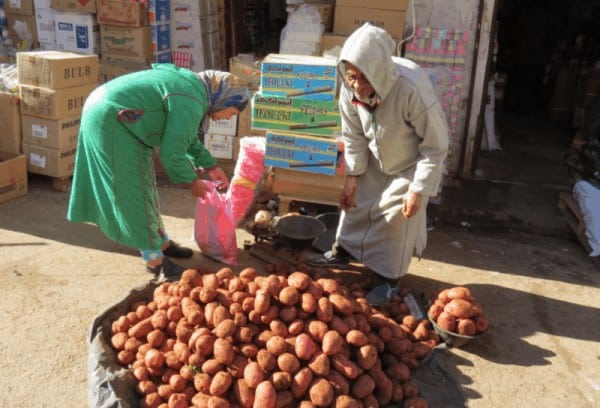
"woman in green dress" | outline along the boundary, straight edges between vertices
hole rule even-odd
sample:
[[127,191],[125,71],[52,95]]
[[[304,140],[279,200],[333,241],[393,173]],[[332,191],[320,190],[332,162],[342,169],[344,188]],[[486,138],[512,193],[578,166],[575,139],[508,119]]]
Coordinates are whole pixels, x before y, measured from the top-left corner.
[[162,164],[171,182],[189,187],[196,198],[204,195],[204,187],[197,175],[199,171],[207,172],[211,179],[226,188],[230,181],[210,153],[198,140],[199,126],[207,127],[208,119],[227,119],[243,110],[249,101],[249,92],[233,74],[209,70],[198,73],[170,64],[153,64],[151,69],[120,76],[96,88],[88,97],[83,110],[71,193],[67,217],[70,221],[95,223],[107,237],[116,242],[139,249],[149,272],[168,276],[180,273],[184,268],[170,261],[170,257],[192,257],[192,249],[182,247],[170,240],[161,218],[153,159],[154,148],[159,148],[159,156]]

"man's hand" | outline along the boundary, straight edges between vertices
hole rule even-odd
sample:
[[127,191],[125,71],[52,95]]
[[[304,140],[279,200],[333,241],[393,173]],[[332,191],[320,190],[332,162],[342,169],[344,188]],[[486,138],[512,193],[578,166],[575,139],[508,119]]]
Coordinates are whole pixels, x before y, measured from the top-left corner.
[[342,191],[339,197],[339,203],[342,210],[347,211],[351,208],[356,207],[355,201],[356,185],[356,176],[346,176],[344,186]]
[[402,200],[403,200],[403,204],[402,213],[404,217],[409,218],[415,215],[421,207],[422,198],[420,194],[412,192],[408,192],[408,197],[405,195]]

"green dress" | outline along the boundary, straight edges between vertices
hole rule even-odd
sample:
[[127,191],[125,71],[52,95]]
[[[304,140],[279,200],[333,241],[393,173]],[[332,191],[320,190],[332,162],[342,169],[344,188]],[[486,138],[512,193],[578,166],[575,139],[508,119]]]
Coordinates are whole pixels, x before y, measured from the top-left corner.
[[197,130],[208,108],[207,92],[203,84],[193,72],[168,64],[154,64],[151,69],[121,76],[95,89],[86,101],[82,115],[71,193],[67,217],[71,221],[96,223],[107,237],[119,243],[143,250],[155,250],[160,248],[166,237],[159,209],[159,201],[153,162],[153,150],[159,148],[161,162],[169,178],[176,184],[193,182],[196,178],[194,167],[210,167],[216,165],[216,161],[198,140]]

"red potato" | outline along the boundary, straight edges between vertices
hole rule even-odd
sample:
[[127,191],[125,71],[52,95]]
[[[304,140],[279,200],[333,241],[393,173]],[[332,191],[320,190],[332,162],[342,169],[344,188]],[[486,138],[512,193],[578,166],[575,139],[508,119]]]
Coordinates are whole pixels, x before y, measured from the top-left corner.
[[222,371],[215,374],[210,384],[209,389],[210,394],[214,396],[221,396],[225,394],[229,389],[232,383],[233,379],[231,375],[228,372]]
[[357,350],[356,359],[357,362],[360,367],[366,370],[370,370],[376,363],[378,358],[378,350],[374,345],[368,344],[361,347]]
[[477,333],[481,333],[486,332],[489,328],[489,321],[487,317],[483,314],[479,314],[474,319]]
[[261,289],[256,292],[256,295],[254,301],[254,309],[256,313],[261,314],[266,313],[270,306],[270,300],[271,296],[264,290]]
[[316,316],[318,320],[322,322],[327,323],[332,320],[334,315],[334,311],[333,306],[329,300],[330,299],[322,296],[317,302]]
[[299,400],[303,398],[308,391],[311,384],[313,380],[313,372],[307,367],[303,367],[305,368],[300,369],[297,373],[293,375],[292,383],[290,387],[291,392],[295,399]]
[[244,373],[243,377],[246,385],[251,388],[256,388],[264,379],[265,375],[263,370],[257,362],[249,362],[244,369]]
[[146,318],[138,321],[133,326],[129,328],[128,332],[129,336],[141,339],[146,337],[154,328],[152,325],[150,316]]
[[268,339],[266,343],[266,347],[268,351],[272,353],[273,355],[278,356],[288,351],[288,345],[284,338],[280,336],[274,335]]
[[330,369],[330,359],[325,353],[321,353],[314,356],[309,362],[308,367],[314,372],[316,376],[325,377],[329,373]]
[[277,357],[265,349],[260,349],[257,354],[256,358],[257,362],[262,370],[266,372],[275,370],[277,367]]
[[156,349],[150,349],[145,353],[144,358],[145,365],[149,368],[161,368],[165,362],[165,357],[163,353]]
[[329,327],[337,332],[342,336],[345,336],[350,329],[344,320],[343,320],[339,317],[334,315],[332,319],[329,323]]
[[369,339],[367,335],[361,331],[357,329],[353,329],[355,330],[350,330],[346,335],[346,342],[351,345],[359,347],[363,346],[369,343]]
[[456,329],[456,320],[455,316],[454,316],[448,312],[443,311],[439,316],[436,322],[440,328],[444,330],[454,332]]
[[270,381],[262,381],[256,388],[255,394],[255,398],[253,404],[253,408],[275,408],[277,403],[277,393],[273,385]]
[[317,308],[317,302],[312,294],[308,293],[303,293],[301,296],[301,304],[300,306],[303,311],[307,313],[311,314],[315,312]]
[[301,365],[299,360],[294,354],[290,353],[283,353],[277,357],[277,365],[281,371],[287,372],[293,375],[300,369]]
[[289,275],[287,279],[289,286],[301,291],[303,291],[307,289],[311,281],[310,276],[303,272],[297,271]]
[[350,385],[347,379],[339,371],[335,370],[330,370],[330,372],[324,377],[329,381],[333,388],[336,395],[348,395],[350,392]]
[[214,343],[213,348],[213,353],[216,360],[220,363],[225,365],[229,364],[233,361],[234,355],[234,348],[232,342],[226,339],[217,338]]
[[233,394],[235,398],[242,408],[251,408],[253,404],[255,397],[255,389],[248,386],[244,379],[239,379],[233,383]]
[[444,307],[444,311],[452,315],[457,318],[469,318],[474,316],[475,312],[473,308],[471,303],[467,300],[460,298],[450,300]]
[[352,361],[346,356],[342,354],[337,354],[331,357],[331,362],[334,368],[344,375],[347,379],[353,380],[363,373],[363,369],[360,368],[357,364]]
[[289,335],[294,336],[296,336],[300,334],[304,329],[304,321],[301,319],[296,319],[291,322],[288,327],[288,331]]
[[318,348],[315,342],[309,334],[304,333],[300,333],[295,340],[295,345],[294,350],[297,357],[301,360],[309,360],[318,352]]
[[352,384],[351,389],[351,395],[358,399],[363,399],[368,395],[374,392],[376,386],[375,382],[371,376],[367,374],[362,374],[355,379]]
[[334,395],[333,388],[329,382],[326,379],[320,378],[314,381],[309,388],[309,392],[310,400],[315,406],[320,407],[328,407],[333,401]]
[[324,353],[329,356],[334,355],[340,353],[344,345],[344,340],[338,332],[333,330],[328,330],[324,335],[322,341],[321,347]]
[[334,311],[342,315],[351,315],[354,311],[354,302],[350,299],[342,295],[334,293],[329,296],[330,303],[333,305]]
[[327,324],[319,320],[309,320],[307,328],[308,332],[314,340],[320,343],[327,332],[328,328]]
[[281,371],[277,371],[272,374],[269,379],[273,384],[277,391],[286,390],[290,388],[292,382],[292,378],[291,374]]
[[475,335],[477,330],[476,327],[475,322],[471,319],[465,318],[467,319],[458,319],[457,322],[457,332],[460,334],[468,336],[473,336]]
[[129,335],[125,332],[118,332],[111,337],[111,345],[117,350],[123,350],[125,349],[125,345],[128,339],[129,339]]
[[300,299],[300,295],[299,290],[293,287],[289,286],[281,289],[278,295],[278,298],[281,303],[287,306],[293,306],[297,304]]
[[223,320],[215,327],[214,332],[217,337],[221,338],[225,338],[231,336],[235,333],[236,329],[236,325],[235,322],[231,319],[226,319],[224,320]]
[[458,299],[462,299],[469,300],[472,298],[472,294],[470,290],[468,288],[459,286],[460,287],[456,287],[450,288],[445,293],[448,299],[449,300]]

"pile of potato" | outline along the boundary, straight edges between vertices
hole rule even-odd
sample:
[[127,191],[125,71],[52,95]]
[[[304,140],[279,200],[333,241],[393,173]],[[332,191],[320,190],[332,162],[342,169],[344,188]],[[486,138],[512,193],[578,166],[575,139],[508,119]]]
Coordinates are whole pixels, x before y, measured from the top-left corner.
[[472,295],[471,291],[467,288],[458,286],[442,290],[432,299],[433,303],[429,306],[428,313],[430,317],[438,326],[444,330],[467,336],[474,336],[486,332],[489,327],[489,321],[487,317],[484,313],[480,304]]
[[359,285],[346,286],[331,278],[312,278],[299,270],[287,275],[259,276],[254,268],[246,268],[236,276],[228,267],[215,272],[187,269],[178,282],[165,282],[155,289],[151,301],[132,304],[131,311],[112,322],[111,342],[120,364],[128,366],[136,379],[142,407],[245,407],[381,407],[394,403],[407,407],[427,407],[427,401],[420,397],[415,383],[410,380],[410,371],[440,340],[427,319],[415,320],[400,296],[395,296],[391,303],[378,310],[369,306]]

